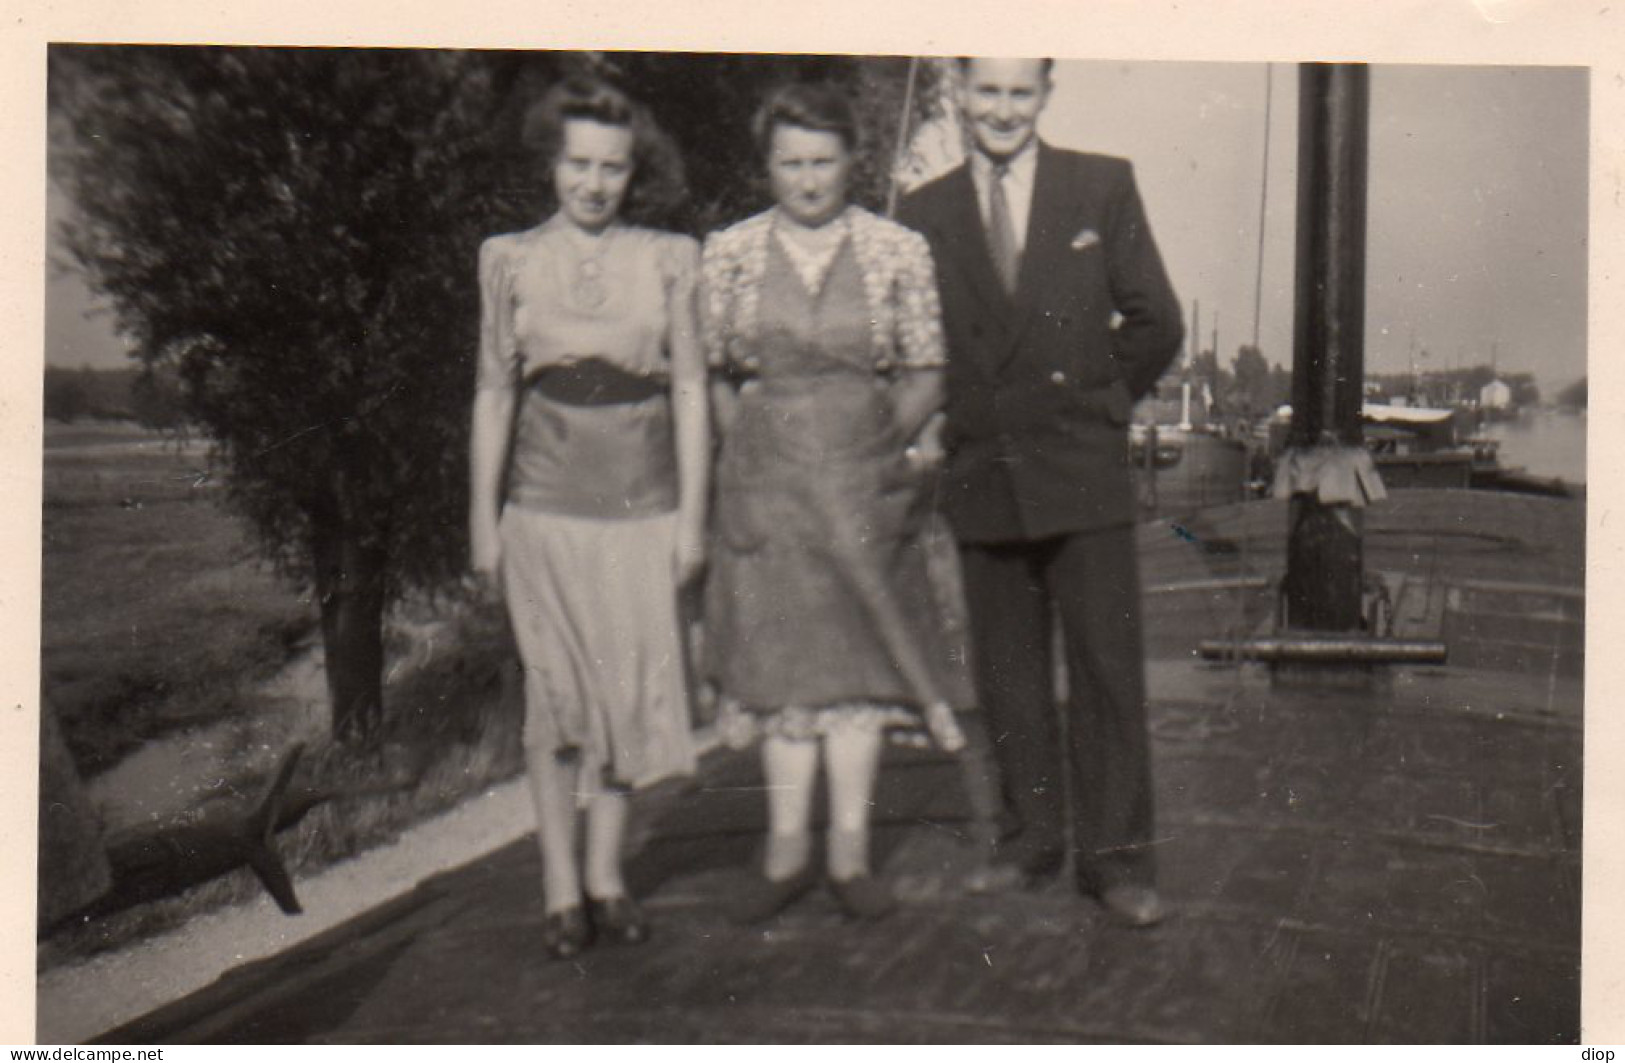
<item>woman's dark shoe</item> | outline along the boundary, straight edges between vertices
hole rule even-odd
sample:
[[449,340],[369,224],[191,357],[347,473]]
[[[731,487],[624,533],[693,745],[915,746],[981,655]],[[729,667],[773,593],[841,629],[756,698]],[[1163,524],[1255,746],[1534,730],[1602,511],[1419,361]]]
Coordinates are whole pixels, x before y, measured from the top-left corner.
[[613,942],[624,944],[641,944],[650,938],[650,925],[641,908],[625,894],[607,899],[588,899],[592,926],[599,935]]
[[829,883],[831,891],[842,909],[851,917],[862,920],[874,920],[889,914],[895,907],[895,901],[889,889],[885,884],[868,874],[862,874],[846,880],[831,879]]
[[543,944],[549,956],[557,960],[572,960],[588,948],[592,941],[593,930],[582,907],[578,905],[556,912],[550,913],[545,917],[543,927]]
[[777,915],[814,888],[818,881],[818,874],[810,861],[802,869],[787,879],[758,878],[754,880],[749,891],[736,908],[733,917],[734,921],[743,925],[752,925],[765,922]]

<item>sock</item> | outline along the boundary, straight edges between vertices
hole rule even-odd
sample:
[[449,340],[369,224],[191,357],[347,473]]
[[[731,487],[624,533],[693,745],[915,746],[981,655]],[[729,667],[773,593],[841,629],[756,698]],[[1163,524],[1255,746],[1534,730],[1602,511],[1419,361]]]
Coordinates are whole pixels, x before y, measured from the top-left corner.
[[806,867],[810,857],[810,835],[804,832],[786,834],[768,833],[766,841],[764,872],[767,878],[778,881],[792,878]]
[[847,881],[869,873],[869,836],[867,831],[843,830],[830,828],[827,838],[827,863],[831,878],[841,881]]

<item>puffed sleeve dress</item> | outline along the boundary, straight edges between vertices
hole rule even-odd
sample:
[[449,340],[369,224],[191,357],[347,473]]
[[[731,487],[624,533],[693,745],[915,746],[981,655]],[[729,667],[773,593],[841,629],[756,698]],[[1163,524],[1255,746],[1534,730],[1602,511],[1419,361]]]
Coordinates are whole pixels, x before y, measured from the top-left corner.
[[928,484],[912,466],[891,405],[890,383],[899,374],[941,367],[942,347],[929,254],[915,234],[853,207],[840,222],[846,234],[820,275],[799,268],[787,243],[775,235],[771,211],[711,238],[703,266],[708,353],[716,369],[742,379],[736,416],[720,452],[706,608],[707,670],[720,692],[723,730],[737,745],[763,733],[806,738],[843,726],[916,727],[928,697],[969,704],[963,651],[947,630],[927,572]]
[[[589,254],[557,218],[531,231],[491,238],[481,251],[482,318],[479,387],[514,388],[518,398],[500,524],[503,590],[525,671],[525,744],[596,764],[611,783],[638,788],[694,768],[689,689],[672,560],[678,495],[669,383],[669,307],[694,295],[699,246],[688,237],[621,225],[597,240]],[[606,366],[615,378],[607,390],[593,384],[605,376],[580,370]]]

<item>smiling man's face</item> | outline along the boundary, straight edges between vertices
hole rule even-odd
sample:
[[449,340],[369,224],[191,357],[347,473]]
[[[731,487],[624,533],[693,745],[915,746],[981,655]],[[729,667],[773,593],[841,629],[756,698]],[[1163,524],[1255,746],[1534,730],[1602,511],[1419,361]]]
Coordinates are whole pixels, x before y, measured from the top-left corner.
[[1048,63],[1043,60],[978,58],[969,60],[964,66],[959,94],[959,106],[966,126],[970,131],[978,150],[995,159],[1008,158],[1023,149],[1035,135],[1037,120],[1047,102],[1050,86]]

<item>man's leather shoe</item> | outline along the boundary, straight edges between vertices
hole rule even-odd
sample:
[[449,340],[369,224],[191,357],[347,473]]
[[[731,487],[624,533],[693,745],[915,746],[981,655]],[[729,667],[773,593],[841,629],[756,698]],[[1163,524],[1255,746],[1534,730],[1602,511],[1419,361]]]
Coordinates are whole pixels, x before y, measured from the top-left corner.
[[1113,920],[1121,925],[1132,928],[1147,928],[1162,922],[1167,914],[1156,890],[1150,886],[1120,885],[1107,888],[1100,896],[1101,903]]

